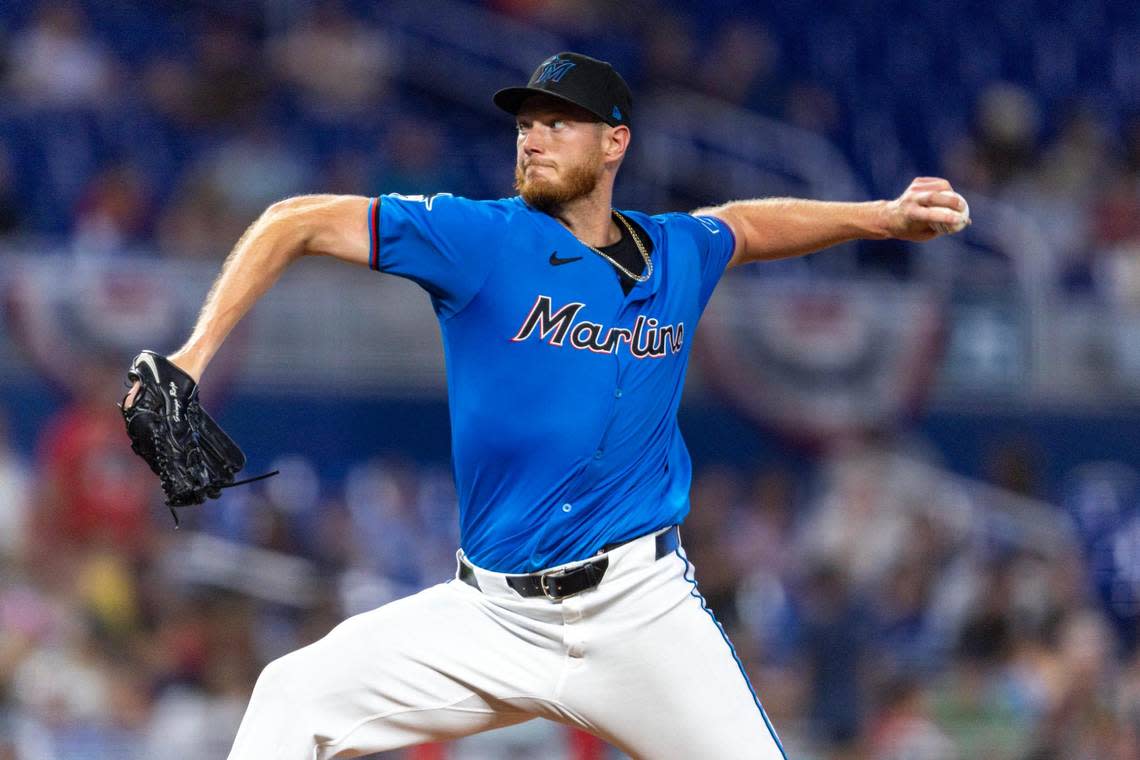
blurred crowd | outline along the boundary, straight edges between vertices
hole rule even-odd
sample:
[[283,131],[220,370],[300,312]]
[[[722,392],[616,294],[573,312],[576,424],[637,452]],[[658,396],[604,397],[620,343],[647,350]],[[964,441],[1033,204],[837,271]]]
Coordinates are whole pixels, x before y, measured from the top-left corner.
[[[1015,443],[991,452],[991,486],[948,475],[922,441],[880,435],[851,438],[811,464],[760,462],[752,470],[710,464],[697,469],[683,540],[708,603],[728,630],[770,715],[796,758],[847,760],[1130,760],[1140,753],[1140,475],[1122,466],[1088,464],[1069,475],[1064,509],[1046,505],[1028,448]],[[106,403],[98,378],[44,427],[31,460],[13,449],[0,429],[0,757],[27,760],[178,757],[184,760],[223,758],[260,667],[272,659],[322,636],[342,619],[454,576],[455,495],[447,467],[390,455],[360,460],[337,482],[324,478],[303,454],[282,458],[279,478],[231,491],[201,510],[181,510],[179,531],[162,505],[154,480],[125,444],[117,411]],[[539,747],[512,757],[559,757],[546,736]],[[501,744],[484,756],[507,757]]]
[[[78,0],[21,0],[0,7],[0,235],[67,241],[85,251],[143,249],[164,255],[221,258],[257,213],[274,200],[301,192],[452,192],[480,197],[511,194],[510,129],[499,115],[462,108],[407,82],[403,69],[415,66],[415,50],[401,50],[399,8],[354,0],[252,3],[154,3],[145,8]],[[653,0],[614,4],[592,0],[494,1],[482,4],[615,62],[643,103],[675,88],[702,93],[826,137],[838,146],[870,195],[893,198],[915,174],[942,174],[967,194],[1009,202],[1043,229],[1060,260],[1051,263],[1053,286],[1133,307],[1140,303],[1140,277],[1134,273],[1140,228],[1140,22],[1130,1],[1072,4],[1040,0],[970,3],[969,12],[939,3],[887,3],[874,14],[854,0],[817,8],[798,2],[746,9],[726,0],[702,5],[699,15],[687,3]],[[673,189],[677,204],[722,201],[707,194],[718,185],[693,178],[693,186]],[[992,268],[970,270],[983,285]]]
[[[812,463],[698,468],[683,540],[709,604],[727,627],[772,719],[796,758],[849,760],[1133,760],[1140,755],[1140,478],[1125,466],[1093,464],[1068,473],[1063,491],[1047,493],[1018,447],[992,454],[992,490],[948,477],[923,445],[880,435],[837,446]],[[12,446],[0,411],[0,760],[223,758],[257,674],[267,661],[319,637],[342,619],[451,576],[454,571],[455,497],[447,467],[390,456],[355,462],[343,479],[330,480],[301,455],[285,461],[281,477],[233,491],[173,529],[147,469],[129,450],[106,390],[120,385],[117,372],[90,366],[28,452]],[[132,254],[220,259],[267,203],[300,192],[454,192],[485,198],[511,193],[509,121],[465,110],[402,79],[399,31],[378,2],[101,2],[15,0],[0,5],[0,237],[5,243],[62,246],[93,257]],[[893,196],[915,174],[943,174],[965,193],[1007,205],[1039,226],[1057,254],[1050,284],[1069,295],[1099,299],[1133,316],[1140,314],[1140,15],[1134,2],[885,2],[879,14],[851,0],[821,6],[801,0],[741,12],[737,3],[652,0],[494,0],[483,5],[561,36],[572,46],[616,62],[641,99],[674,88],[694,90],[824,136],[836,144],[872,195]],[[1001,290],[1007,284],[987,266],[973,266],[966,286]],[[714,200],[698,185],[675,193],[693,205]]]

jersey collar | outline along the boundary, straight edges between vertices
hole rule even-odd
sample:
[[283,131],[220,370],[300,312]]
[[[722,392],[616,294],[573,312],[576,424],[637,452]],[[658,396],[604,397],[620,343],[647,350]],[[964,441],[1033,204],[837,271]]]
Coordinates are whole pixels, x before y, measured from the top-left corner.
[[[622,214],[636,223],[649,237],[652,246],[649,254],[654,266],[654,273],[647,281],[636,283],[625,297],[627,301],[638,301],[647,299],[658,292],[663,275],[661,267],[662,258],[661,251],[663,246],[660,238],[656,235],[657,229],[649,216],[641,212],[616,209]],[[541,218],[543,224],[554,227],[593,256],[597,256],[591,251],[555,218],[530,206],[518,195],[513,198],[527,210]]]

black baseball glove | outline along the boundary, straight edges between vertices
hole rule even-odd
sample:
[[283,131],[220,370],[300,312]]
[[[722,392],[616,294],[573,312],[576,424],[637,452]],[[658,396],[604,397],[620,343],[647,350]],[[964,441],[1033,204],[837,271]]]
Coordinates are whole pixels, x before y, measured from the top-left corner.
[[140,386],[130,406],[124,401],[120,405],[133,451],[141,457],[159,477],[169,508],[202,504],[205,500],[219,497],[222,489],[236,484],[233,477],[245,466],[245,456],[239,447],[199,405],[197,383],[186,373],[161,355],[148,350],[140,353],[134,360],[128,373],[129,380],[138,382]]

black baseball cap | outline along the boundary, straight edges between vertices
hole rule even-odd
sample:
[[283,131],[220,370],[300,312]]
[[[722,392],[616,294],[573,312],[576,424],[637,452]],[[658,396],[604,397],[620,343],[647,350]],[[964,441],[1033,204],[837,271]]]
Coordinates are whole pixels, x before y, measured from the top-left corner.
[[538,94],[548,95],[581,107],[611,126],[630,125],[632,113],[632,96],[627,84],[609,63],[574,52],[561,52],[543,61],[535,70],[526,86],[501,89],[492,96],[496,106],[511,114],[516,114],[527,97]]

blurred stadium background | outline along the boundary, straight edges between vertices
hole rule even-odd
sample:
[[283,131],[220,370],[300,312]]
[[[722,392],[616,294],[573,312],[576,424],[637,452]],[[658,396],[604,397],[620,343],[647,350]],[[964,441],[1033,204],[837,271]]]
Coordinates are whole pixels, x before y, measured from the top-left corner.
[[[736,271],[721,284],[702,326],[681,421],[696,463],[692,513],[683,532],[706,596],[732,636],[792,758],[799,760],[1136,760],[1140,755],[1140,10],[1135,0],[837,0],[831,3],[650,0],[347,1],[261,0],[2,0],[0,21],[0,759],[224,758],[256,673],[269,659],[319,637],[341,619],[450,576],[456,540],[441,352],[428,300],[410,283],[311,260],[293,269],[229,342],[207,376],[212,406],[251,456],[249,473],[280,466],[281,477],[231,492],[173,527],[152,478],[130,452],[115,405],[128,359],[142,346],[170,352],[181,342],[220,262],[246,225],[271,201],[302,192],[510,194],[513,131],[488,97],[557,50],[575,49],[613,61],[637,94],[634,152],[618,182],[618,205],[663,212],[741,197],[788,195],[835,199],[895,197],[915,174],[945,175],[969,199],[976,223],[961,235],[926,245],[852,244],[812,258]],[[389,754],[393,758],[617,758],[615,751],[552,724],[538,722],[452,744]]]

